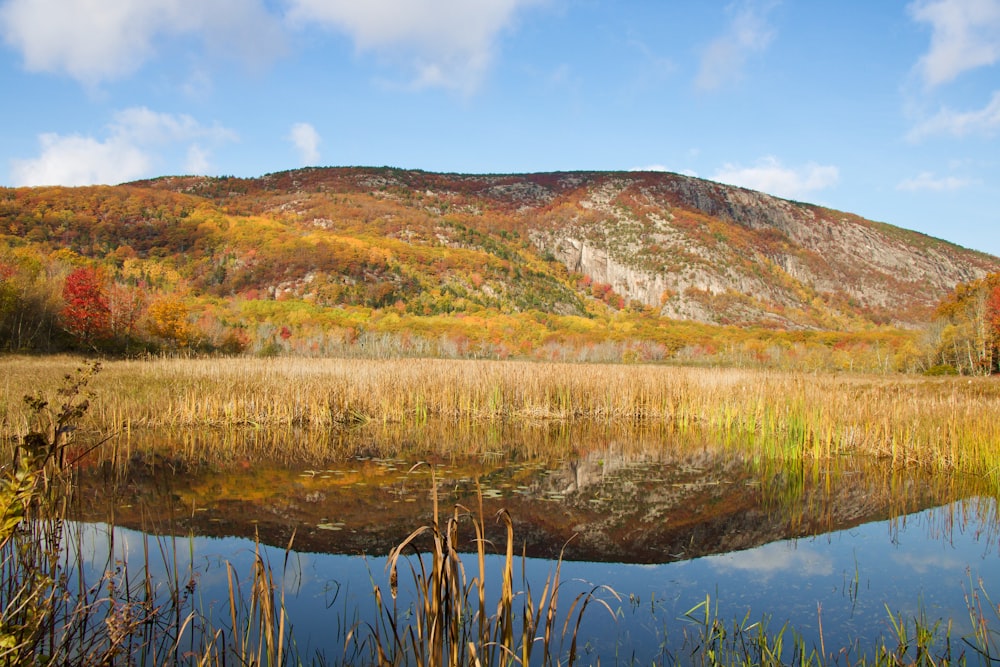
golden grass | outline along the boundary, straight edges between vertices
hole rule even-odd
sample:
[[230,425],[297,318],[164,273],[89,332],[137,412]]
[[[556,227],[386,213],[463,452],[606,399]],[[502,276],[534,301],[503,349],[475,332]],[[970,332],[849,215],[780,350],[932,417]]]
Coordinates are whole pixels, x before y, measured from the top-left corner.
[[[586,421],[611,424],[663,425],[680,434],[698,430],[724,444],[745,447],[754,455],[819,459],[851,452],[875,456],[893,465],[921,465],[997,478],[1000,452],[1000,384],[990,378],[941,378],[787,373],[761,370],[682,368],[665,366],[576,364],[455,360],[241,359],[167,359],[107,362],[94,388],[98,394],[84,425],[103,432],[158,428],[191,429],[250,427],[261,429],[294,429],[303,434],[330,434],[358,424],[410,424],[442,419],[458,424],[478,423],[529,424]],[[68,358],[6,358],[0,389],[0,420],[6,433],[22,433],[28,417],[21,396],[38,388],[53,386],[80,361]]]

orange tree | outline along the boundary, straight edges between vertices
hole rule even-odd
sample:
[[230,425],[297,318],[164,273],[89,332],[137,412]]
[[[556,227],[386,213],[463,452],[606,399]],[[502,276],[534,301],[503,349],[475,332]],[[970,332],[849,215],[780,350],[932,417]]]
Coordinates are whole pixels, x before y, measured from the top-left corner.
[[179,297],[169,295],[161,298],[150,305],[148,309],[148,327],[151,334],[172,349],[186,348],[194,342],[195,336],[195,331],[188,319],[189,312],[187,307]]

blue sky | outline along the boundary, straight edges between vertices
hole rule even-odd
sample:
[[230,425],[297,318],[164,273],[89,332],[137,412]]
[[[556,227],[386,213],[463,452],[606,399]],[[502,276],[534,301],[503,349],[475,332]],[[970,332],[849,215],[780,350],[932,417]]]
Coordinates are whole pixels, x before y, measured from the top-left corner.
[[257,175],[308,165],[381,165],[449,172],[490,173],[577,170],[663,169],[750,187],[792,199],[827,205],[1000,256],[1000,0],[841,0],[833,3],[802,0],[104,0],[0,0],[0,185],[114,183],[167,174]]

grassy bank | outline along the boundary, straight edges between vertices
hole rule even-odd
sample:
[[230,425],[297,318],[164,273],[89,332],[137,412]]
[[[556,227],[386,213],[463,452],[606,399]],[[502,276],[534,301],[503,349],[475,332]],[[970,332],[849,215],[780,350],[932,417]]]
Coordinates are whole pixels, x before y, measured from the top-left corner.
[[[666,425],[676,433],[703,430],[716,440],[748,448],[762,456],[819,458],[854,453],[878,457],[893,465],[919,465],[998,478],[1000,451],[1000,385],[989,378],[939,378],[830,374],[793,374],[754,370],[682,368],[654,365],[615,365],[443,360],[243,359],[173,359],[108,362],[94,388],[99,396],[82,426],[104,433],[128,433],[147,428],[290,428],[326,434],[360,423],[416,423],[441,418],[458,423],[580,421]],[[80,363],[76,358],[6,358],[0,393],[0,419],[9,431],[23,432],[29,414],[21,396],[40,387],[52,386]]]

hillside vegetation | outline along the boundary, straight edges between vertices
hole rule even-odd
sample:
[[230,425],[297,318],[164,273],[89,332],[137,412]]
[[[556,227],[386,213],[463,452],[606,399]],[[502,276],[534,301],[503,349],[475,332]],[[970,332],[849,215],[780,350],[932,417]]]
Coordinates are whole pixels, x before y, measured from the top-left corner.
[[665,360],[831,368],[924,370],[941,364],[941,330],[928,329],[939,303],[959,285],[981,280],[1000,269],[1000,259],[912,232],[831,210],[671,173],[585,172],[519,175],[454,175],[381,168],[300,169],[253,179],[170,177],[112,187],[0,189],[0,346],[7,351],[93,350],[129,354],[156,350],[255,353],[476,356],[590,360]]

